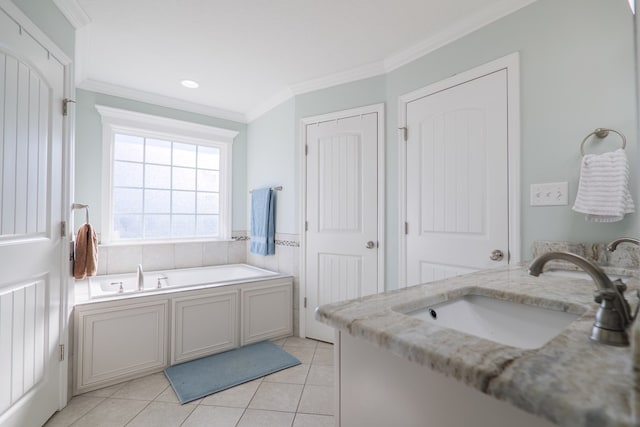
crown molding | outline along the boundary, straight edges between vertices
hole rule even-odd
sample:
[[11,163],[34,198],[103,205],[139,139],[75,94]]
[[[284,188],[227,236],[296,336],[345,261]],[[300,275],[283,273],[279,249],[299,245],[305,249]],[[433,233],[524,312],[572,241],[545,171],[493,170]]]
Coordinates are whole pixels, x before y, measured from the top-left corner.
[[91,18],[89,16],[79,4],[76,0],[53,0],[53,2],[63,14],[76,30],[87,25],[91,22]]
[[88,79],[79,84],[78,88],[86,90],[129,99],[156,105],[209,116],[241,123],[248,123],[245,114],[239,112],[231,111],[161,95],[99,81]]
[[294,97],[294,94],[290,88],[286,88],[286,89],[280,92],[266,101],[262,103],[255,108],[253,108],[246,113],[246,120],[248,124],[274,108],[290,99]]
[[260,105],[256,108],[250,110],[246,115],[247,122],[251,122],[287,100],[295,96],[315,91],[380,75],[385,74],[384,65],[382,61],[360,67],[311,80],[290,86]]
[[290,86],[291,91],[294,95],[298,95],[323,89],[368,78],[383,74],[385,74],[384,64],[381,60],[373,63],[362,66],[341,72],[336,73]]
[[538,0],[503,0],[491,7],[484,9],[473,15],[460,21],[456,24],[442,31],[427,39],[389,57],[384,60],[384,68],[387,73],[410,63],[432,52],[469,34],[502,18],[528,5],[533,3]]

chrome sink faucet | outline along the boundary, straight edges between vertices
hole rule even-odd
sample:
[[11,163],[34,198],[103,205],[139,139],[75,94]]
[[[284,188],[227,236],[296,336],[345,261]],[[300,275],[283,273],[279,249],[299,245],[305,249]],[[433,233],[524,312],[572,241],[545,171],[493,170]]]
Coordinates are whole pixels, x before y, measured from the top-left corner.
[[619,244],[624,243],[629,243],[634,244],[638,246],[640,246],[640,239],[631,238],[627,237],[623,237],[613,241],[606,245],[607,251],[612,252],[616,250]]
[[627,286],[619,279],[613,282],[609,278],[600,267],[585,258],[569,252],[548,252],[533,260],[529,267],[529,274],[537,277],[541,274],[544,266],[550,260],[562,260],[567,261],[583,269],[593,280],[598,289],[594,298],[600,305],[596,314],[596,319],[589,339],[605,344],[617,346],[629,346],[629,340],[626,328],[631,325],[635,317],[631,315],[630,307],[623,294]]
[[142,264],[138,264],[137,269],[137,287],[138,291],[143,291],[144,289],[144,274]]

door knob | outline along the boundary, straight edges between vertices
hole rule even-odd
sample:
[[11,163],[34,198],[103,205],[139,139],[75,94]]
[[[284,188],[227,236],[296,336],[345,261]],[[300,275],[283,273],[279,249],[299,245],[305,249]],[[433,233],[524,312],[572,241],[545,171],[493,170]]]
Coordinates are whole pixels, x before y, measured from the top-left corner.
[[376,246],[374,242],[372,241],[368,241],[366,244],[366,248],[368,249],[372,249]]
[[497,249],[495,250],[493,250],[490,255],[490,259],[494,261],[500,261],[504,258],[504,254],[501,250]]

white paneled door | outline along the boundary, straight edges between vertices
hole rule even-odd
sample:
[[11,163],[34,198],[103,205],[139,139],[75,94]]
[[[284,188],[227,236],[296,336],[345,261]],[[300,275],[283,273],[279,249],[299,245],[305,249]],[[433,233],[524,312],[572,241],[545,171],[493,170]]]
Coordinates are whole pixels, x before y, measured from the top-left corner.
[[307,147],[306,164],[306,186],[305,285],[306,289],[305,336],[329,342],[333,341],[333,330],[315,320],[315,310],[318,306],[376,293],[379,289],[378,265],[379,261],[379,215],[378,174],[384,172],[378,171],[379,125],[383,119],[381,106],[377,106],[374,110],[364,108],[358,115],[352,110],[334,114],[305,124],[305,138]]
[[59,343],[60,334],[61,270],[63,249],[61,233],[63,185],[62,178],[63,153],[62,104],[64,80],[64,66],[0,8],[0,272],[0,423],[3,427],[24,426],[40,426],[59,408],[60,378]]
[[406,284],[409,286],[507,264],[509,256],[509,191],[508,70],[504,68],[489,72],[483,71],[464,80],[442,85],[429,93],[420,95],[406,103],[406,237]]

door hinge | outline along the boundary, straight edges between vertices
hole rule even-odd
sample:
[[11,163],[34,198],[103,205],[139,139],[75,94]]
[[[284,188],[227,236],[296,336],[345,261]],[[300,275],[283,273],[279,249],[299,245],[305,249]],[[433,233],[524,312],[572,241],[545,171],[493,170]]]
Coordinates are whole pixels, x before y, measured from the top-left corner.
[[60,344],[62,345],[59,345],[59,361],[64,361],[65,351],[64,353],[65,348],[64,344]]
[[308,155],[308,145],[305,145],[305,156]]
[[404,229],[405,235],[408,235],[408,222],[405,222],[404,225]]
[[66,98],[64,98],[63,101],[63,116],[67,116],[68,114],[68,104],[71,103],[76,103],[76,101]]
[[66,236],[66,230],[67,226],[66,221],[62,221],[61,224],[61,237],[65,238],[64,237]]
[[305,308],[307,308],[307,297],[304,297],[303,306]]
[[308,231],[308,221],[305,221],[305,231]]
[[406,126],[405,127],[401,127],[397,129],[402,130],[403,134],[403,140],[406,142],[408,139],[408,130]]

